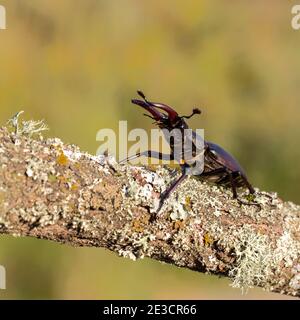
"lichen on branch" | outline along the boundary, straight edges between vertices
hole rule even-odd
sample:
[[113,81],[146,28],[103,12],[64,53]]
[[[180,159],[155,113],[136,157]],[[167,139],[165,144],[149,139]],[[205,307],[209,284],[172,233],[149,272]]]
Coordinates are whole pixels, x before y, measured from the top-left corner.
[[[300,207],[290,202],[285,202],[274,193],[261,192],[257,189],[256,200],[262,207],[242,205],[232,198],[231,190],[202,182],[190,177],[180,185],[163,207],[160,214],[155,214],[160,194],[174,178],[170,168],[159,166],[155,168],[120,165],[111,156],[93,156],[81,151],[77,146],[66,144],[57,138],[45,139],[39,134],[36,138],[20,129],[11,131],[4,127],[0,131],[0,232],[17,236],[30,236],[78,246],[102,247],[115,252],[119,255],[133,259],[148,257],[197,271],[216,274],[231,278],[233,286],[246,289],[253,286],[259,286],[271,291],[300,297]],[[45,128],[42,123],[34,129]],[[240,195],[246,197],[246,192]]]

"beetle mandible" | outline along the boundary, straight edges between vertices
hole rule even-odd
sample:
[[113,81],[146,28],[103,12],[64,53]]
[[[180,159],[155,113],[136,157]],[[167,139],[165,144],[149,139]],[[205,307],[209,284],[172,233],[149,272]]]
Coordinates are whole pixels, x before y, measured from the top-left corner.
[[[233,197],[242,204],[251,205],[259,205],[255,202],[244,202],[238,198],[237,187],[246,187],[250,194],[254,194],[255,190],[249,182],[244,170],[234,157],[217,144],[204,140],[203,169],[199,174],[195,174],[198,178],[212,182],[220,185],[231,186]],[[143,100],[134,99],[130,102],[143,108],[151,114],[143,114],[153,119],[160,129],[164,129],[168,131],[175,129],[179,130],[182,141],[179,141],[183,149],[186,138],[184,134],[184,130],[189,128],[185,120],[196,114],[202,114],[198,108],[193,109],[192,115],[186,116],[179,116],[175,110],[166,104],[149,101],[142,91],[136,91]],[[165,201],[175,189],[187,176],[187,170],[191,167],[190,163],[194,161],[197,156],[197,147],[195,144],[196,133],[192,130],[192,154],[188,159],[183,157],[183,151],[176,154],[176,137],[170,141],[170,156],[163,153],[149,150],[140,152],[121,161],[121,163],[132,160],[138,157],[143,156],[155,158],[162,160],[174,160],[179,163],[181,170],[181,176],[173,182],[160,196],[160,201],[157,212],[159,212]]]

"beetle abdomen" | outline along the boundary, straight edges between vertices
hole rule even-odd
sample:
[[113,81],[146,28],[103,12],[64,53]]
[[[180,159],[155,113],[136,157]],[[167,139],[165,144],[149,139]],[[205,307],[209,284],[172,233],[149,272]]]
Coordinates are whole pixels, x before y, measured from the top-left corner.
[[229,169],[230,171],[235,172],[240,172],[240,173],[245,175],[243,168],[241,166],[235,158],[229,153],[223,149],[223,148],[216,144],[211,142],[206,142],[206,144],[208,148],[207,153],[211,153],[214,155],[211,157],[215,157],[215,162],[221,166],[223,166]]

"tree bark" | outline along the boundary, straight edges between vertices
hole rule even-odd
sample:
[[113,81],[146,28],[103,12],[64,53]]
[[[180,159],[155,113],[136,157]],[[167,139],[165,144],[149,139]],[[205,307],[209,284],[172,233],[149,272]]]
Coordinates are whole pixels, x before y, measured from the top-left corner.
[[[191,177],[181,184],[177,190],[165,204],[159,214],[155,212],[160,194],[173,179],[170,169],[160,166],[155,168],[124,165],[118,165],[112,157],[92,156],[79,150],[77,146],[65,144],[57,138],[45,139],[41,136],[37,139],[11,132],[6,128],[0,128],[0,233],[16,236],[30,236],[78,246],[89,246],[107,248],[121,256],[133,259],[148,257],[197,271],[221,275],[232,278],[232,286],[244,288],[259,286],[271,291],[300,297],[300,207],[290,202],[285,202],[278,197],[276,193],[257,192],[255,200],[261,206],[243,205],[232,199],[231,190],[202,182]],[[239,195],[245,197],[246,191]]]

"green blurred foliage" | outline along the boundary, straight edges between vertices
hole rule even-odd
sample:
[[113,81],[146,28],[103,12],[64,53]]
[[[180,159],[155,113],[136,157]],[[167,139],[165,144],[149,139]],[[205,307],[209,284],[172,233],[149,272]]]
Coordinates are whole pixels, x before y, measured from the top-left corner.
[[[51,129],[48,134],[79,145],[83,149],[95,154],[99,143],[94,139],[99,128],[118,128],[118,120],[128,120],[128,129],[139,127],[151,128],[151,122],[129,103],[137,89],[142,89],[149,97],[176,107],[180,113],[187,113],[196,105],[202,108],[204,114],[189,121],[192,128],[205,128],[206,139],[219,143],[234,154],[245,168],[254,185],[266,190],[276,190],[284,199],[299,202],[299,188],[300,170],[299,166],[300,100],[300,74],[299,70],[300,32],[291,28],[291,7],[294,1],[266,0],[248,2],[244,1],[188,0],[143,1],[133,0],[112,1],[106,0],[1,0],[7,11],[7,30],[0,30],[0,121],[3,125],[11,115],[23,108],[26,118],[45,119]],[[229,298],[283,298],[278,295],[265,293],[259,289],[253,289],[244,297],[239,290],[230,288],[227,281],[162,264],[148,259],[136,262],[128,261],[102,249],[86,248],[73,248],[34,239],[14,239],[2,236],[0,242],[0,261],[7,269],[7,290],[0,292],[0,298]]]

